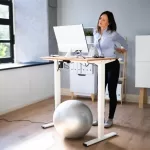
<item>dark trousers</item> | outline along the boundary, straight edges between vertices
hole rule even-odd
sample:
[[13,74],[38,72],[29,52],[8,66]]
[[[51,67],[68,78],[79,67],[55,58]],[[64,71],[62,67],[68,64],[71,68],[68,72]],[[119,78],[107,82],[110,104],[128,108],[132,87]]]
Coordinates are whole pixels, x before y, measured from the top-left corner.
[[118,60],[117,58],[116,61],[112,62],[109,63],[105,65],[105,89],[107,84],[108,84],[108,89],[110,101],[109,102],[109,119],[113,119],[114,117],[115,112],[117,104],[117,97],[116,93],[117,87],[119,76],[120,68],[120,64]]

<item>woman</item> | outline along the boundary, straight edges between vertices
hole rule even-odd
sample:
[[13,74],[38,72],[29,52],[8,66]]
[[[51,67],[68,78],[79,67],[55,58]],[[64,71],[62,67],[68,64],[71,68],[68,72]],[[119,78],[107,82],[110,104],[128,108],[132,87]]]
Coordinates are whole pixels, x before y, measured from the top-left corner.
[[[117,104],[117,98],[116,93],[117,85],[119,77],[120,68],[120,64],[116,56],[115,51],[122,53],[126,52],[127,48],[127,44],[124,38],[118,33],[116,31],[117,28],[115,20],[112,12],[108,11],[104,11],[100,16],[98,20],[97,27],[97,28],[94,32],[94,44],[98,51],[99,55],[99,56],[106,57],[111,57],[116,58],[116,60],[105,65],[105,89],[107,84],[108,84],[109,98],[110,98],[109,105],[109,113],[108,120],[104,123],[104,127],[107,128],[112,126],[113,124],[113,120]],[[93,126],[97,126],[98,125],[98,121],[97,120],[93,122]],[[118,48],[115,46],[119,43],[122,47]]]

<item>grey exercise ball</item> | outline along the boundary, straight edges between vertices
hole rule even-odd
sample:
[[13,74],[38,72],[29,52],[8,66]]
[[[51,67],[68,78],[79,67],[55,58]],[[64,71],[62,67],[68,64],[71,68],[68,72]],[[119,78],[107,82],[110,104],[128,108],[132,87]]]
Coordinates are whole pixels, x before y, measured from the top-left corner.
[[62,137],[67,138],[80,138],[85,136],[91,128],[92,127],[93,117],[92,113],[88,106],[83,103],[83,102],[76,100],[68,100],[66,101],[61,103],[55,110],[53,116],[53,120],[54,126],[56,130]]

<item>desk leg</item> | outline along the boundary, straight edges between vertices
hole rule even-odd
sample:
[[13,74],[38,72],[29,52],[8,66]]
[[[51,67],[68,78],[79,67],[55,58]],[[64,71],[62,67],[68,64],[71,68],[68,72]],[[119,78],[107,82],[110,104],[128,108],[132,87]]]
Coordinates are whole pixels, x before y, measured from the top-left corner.
[[115,132],[112,132],[108,134],[104,135],[104,116],[105,100],[105,63],[101,63],[99,64],[98,65],[98,136],[97,138],[83,143],[84,146],[89,146],[97,143],[104,140],[117,135]]
[[[57,60],[54,60],[54,91],[55,97],[54,95],[55,103],[55,110],[57,107],[61,102],[61,88],[60,73],[60,69],[58,69],[58,64]],[[45,129],[51,127],[55,126],[54,125],[53,122],[51,123],[49,123],[42,125],[42,128]]]

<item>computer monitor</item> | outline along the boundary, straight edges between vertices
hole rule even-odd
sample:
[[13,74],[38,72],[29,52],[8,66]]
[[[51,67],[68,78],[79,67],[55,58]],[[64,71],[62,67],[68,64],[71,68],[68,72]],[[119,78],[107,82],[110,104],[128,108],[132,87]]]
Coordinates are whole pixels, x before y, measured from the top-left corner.
[[83,53],[88,53],[88,47],[84,32],[83,25],[81,24],[77,25],[73,25],[59,26],[54,26],[54,31],[58,47],[59,52],[67,52],[65,53],[80,51]]

